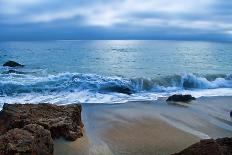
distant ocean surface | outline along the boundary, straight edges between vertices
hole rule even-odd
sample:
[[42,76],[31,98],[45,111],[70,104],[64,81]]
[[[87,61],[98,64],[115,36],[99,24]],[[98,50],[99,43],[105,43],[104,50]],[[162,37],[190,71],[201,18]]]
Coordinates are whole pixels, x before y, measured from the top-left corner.
[[[191,94],[196,97],[207,96],[232,96],[232,43],[177,41],[126,41],[122,40],[114,41],[108,41],[45,41],[23,42],[0,42],[0,107],[5,103],[30,103],[47,102],[61,104],[75,103],[79,102],[84,103],[118,103],[130,101],[151,100],[155,100],[159,97],[166,96],[176,93]],[[9,72],[10,68],[2,67],[2,64],[9,60],[13,60],[25,65],[27,65],[23,68],[18,68]]]

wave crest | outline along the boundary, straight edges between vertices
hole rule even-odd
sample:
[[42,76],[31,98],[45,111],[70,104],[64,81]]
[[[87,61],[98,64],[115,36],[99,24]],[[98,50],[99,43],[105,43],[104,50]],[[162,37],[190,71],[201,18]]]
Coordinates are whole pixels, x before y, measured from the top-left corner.
[[46,93],[73,92],[87,90],[87,91],[105,93],[113,92],[126,94],[130,94],[144,92],[170,92],[178,90],[205,89],[228,88],[232,88],[232,80],[231,75],[222,75],[214,76],[216,75],[199,76],[192,74],[175,75],[151,79],[147,78],[126,78],[118,76],[102,76],[94,74],[67,73],[66,73],[62,73],[62,74],[42,76],[38,76],[25,74],[0,74],[0,95],[11,95],[23,93]]

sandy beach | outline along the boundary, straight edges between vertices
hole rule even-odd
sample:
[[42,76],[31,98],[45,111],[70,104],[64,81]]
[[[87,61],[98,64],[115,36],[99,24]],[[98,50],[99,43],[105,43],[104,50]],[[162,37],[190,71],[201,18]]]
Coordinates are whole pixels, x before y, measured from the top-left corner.
[[[83,104],[83,121],[85,125],[85,132],[83,137],[74,142],[67,142],[61,139],[55,141],[55,154],[57,155],[98,154],[156,154],[163,155],[175,153],[180,151],[192,144],[206,138],[230,137],[232,136],[231,119],[229,116],[229,109],[225,109],[226,106],[231,107],[230,104],[232,100],[232,97],[212,97],[208,98],[200,98],[189,104],[178,104],[166,103],[165,98],[158,99],[157,101],[135,102],[131,102],[120,104]],[[224,104],[222,109],[217,105]],[[212,107],[219,108],[216,110],[212,109]],[[225,113],[221,113],[221,109],[225,111]]]

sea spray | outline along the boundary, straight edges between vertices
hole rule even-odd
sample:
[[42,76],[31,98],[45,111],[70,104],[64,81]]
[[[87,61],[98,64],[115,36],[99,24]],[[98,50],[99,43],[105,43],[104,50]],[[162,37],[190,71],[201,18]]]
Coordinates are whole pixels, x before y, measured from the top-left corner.
[[226,88],[232,88],[232,84],[231,75],[226,76],[222,77],[215,77],[214,79],[208,80],[207,77],[202,76],[198,76],[194,74],[190,74],[176,75],[151,79],[143,78],[128,78],[117,76],[102,76],[94,74],[68,73],[59,73],[61,74],[42,76],[38,76],[26,74],[11,74],[7,75],[3,74],[0,74],[0,95],[6,95],[8,96],[16,94],[25,93],[41,93],[64,92],[71,92],[85,90],[93,92],[108,93],[114,92],[119,93],[125,93],[121,90],[126,90],[131,91],[131,94],[134,94],[142,92],[169,92],[179,90],[207,89]]
[[232,85],[231,75],[211,75],[203,76],[192,74],[175,75],[156,78],[128,78],[120,76],[103,76],[95,74],[67,73],[53,74],[46,75],[22,74],[13,73],[11,74],[0,74],[0,94],[2,102],[7,102],[16,101],[23,102],[27,101],[36,102],[55,102],[60,103],[69,102],[124,102],[134,100],[154,100],[158,97],[165,96],[176,93],[190,93],[196,96],[215,96],[216,91],[218,96],[231,95]]

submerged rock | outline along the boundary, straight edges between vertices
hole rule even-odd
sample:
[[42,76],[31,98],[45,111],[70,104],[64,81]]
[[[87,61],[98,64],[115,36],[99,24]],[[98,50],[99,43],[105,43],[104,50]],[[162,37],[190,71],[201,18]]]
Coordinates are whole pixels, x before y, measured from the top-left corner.
[[104,90],[107,91],[119,93],[130,95],[134,92],[130,89],[131,88],[120,86],[110,86],[112,87],[109,86],[102,89],[104,92]]
[[192,95],[184,95],[178,94],[180,95],[174,94],[176,95],[173,95],[169,97],[168,98],[166,101],[183,102],[189,102],[196,99],[197,98],[190,96]]
[[131,88],[124,86],[117,86],[114,85],[110,86],[102,87],[100,90],[100,92],[112,92],[125,94],[129,95],[133,94],[133,90]]
[[7,62],[3,64],[3,66],[12,67],[21,67],[25,66],[14,61],[7,61]]
[[10,69],[10,70],[3,72],[1,73],[4,74],[24,74],[24,72],[22,72],[15,70]]
[[172,154],[175,155],[231,155],[232,153],[232,138],[227,138],[228,137],[224,138],[220,138],[215,140],[214,139],[210,139],[202,140],[199,142],[194,144],[189,147],[178,153]]
[[6,155],[25,152],[31,154],[42,154],[46,155],[48,154],[52,154],[53,150],[53,143],[52,139],[63,137],[67,140],[75,140],[83,135],[82,131],[83,125],[81,119],[81,105],[77,104],[68,105],[64,106],[60,106],[48,104],[4,104],[2,111],[0,113],[0,136],[0,154],[6,154]]
[[133,93],[131,89],[129,88],[122,88],[118,87],[117,92],[119,93],[128,94],[126,95],[131,95]]

